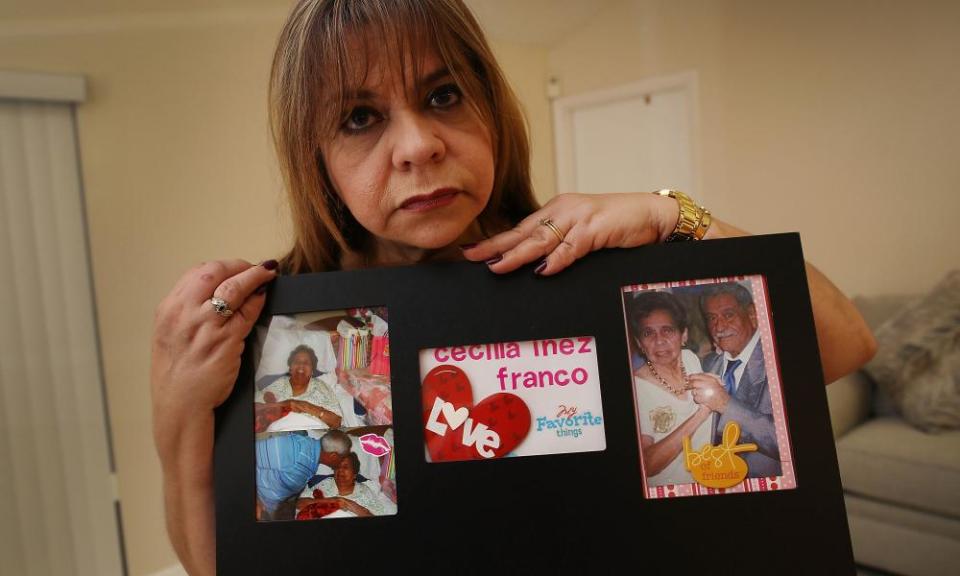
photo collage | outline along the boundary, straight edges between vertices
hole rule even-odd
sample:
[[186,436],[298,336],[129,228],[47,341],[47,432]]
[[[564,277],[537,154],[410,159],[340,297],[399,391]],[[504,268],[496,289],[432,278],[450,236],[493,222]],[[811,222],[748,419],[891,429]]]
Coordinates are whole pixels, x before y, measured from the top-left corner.
[[273,317],[268,327],[259,329],[254,389],[256,473],[256,517],[258,521],[302,520],[396,515],[397,505],[389,350],[388,311],[383,306]]

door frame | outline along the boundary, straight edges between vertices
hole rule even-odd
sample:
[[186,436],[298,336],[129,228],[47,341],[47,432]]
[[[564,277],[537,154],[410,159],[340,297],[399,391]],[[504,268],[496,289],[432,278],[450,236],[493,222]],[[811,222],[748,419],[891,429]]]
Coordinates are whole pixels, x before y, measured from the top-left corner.
[[694,189],[686,191],[700,202],[705,202],[705,195],[702,189],[700,177],[699,114],[699,83],[697,71],[690,70],[675,74],[649,77],[635,82],[611,88],[593,91],[557,98],[552,102],[554,125],[554,134],[557,193],[576,191],[576,165],[574,155],[574,140],[573,115],[577,111],[622,100],[652,96],[658,93],[680,90],[688,93],[688,116],[690,120],[691,166]]

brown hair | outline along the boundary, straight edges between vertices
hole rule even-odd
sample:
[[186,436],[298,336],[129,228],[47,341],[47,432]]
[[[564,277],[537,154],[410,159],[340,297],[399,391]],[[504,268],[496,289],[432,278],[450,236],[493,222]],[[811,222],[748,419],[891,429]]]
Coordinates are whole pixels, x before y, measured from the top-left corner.
[[643,321],[657,310],[661,310],[669,314],[678,331],[682,331],[688,328],[687,312],[677,297],[668,292],[652,291],[654,292],[642,292],[636,295],[628,306],[630,328],[637,339],[641,338]]
[[[537,209],[529,176],[529,146],[526,124],[515,95],[509,87],[475,18],[461,0],[301,0],[294,8],[280,36],[272,67],[269,98],[271,124],[279,161],[287,189],[294,231],[294,246],[281,262],[281,269],[289,274],[338,269],[341,255],[350,250],[368,254],[370,234],[358,224],[338,196],[327,173],[320,150],[345,117],[349,89],[363,79],[372,50],[397,56],[400,69],[406,64],[418,67],[423,50],[433,48],[491,133],[495,163],[493,194],[477,221],[486,235],[512,226]],[[363,40],[363,55],[350,52],[350,39]]]

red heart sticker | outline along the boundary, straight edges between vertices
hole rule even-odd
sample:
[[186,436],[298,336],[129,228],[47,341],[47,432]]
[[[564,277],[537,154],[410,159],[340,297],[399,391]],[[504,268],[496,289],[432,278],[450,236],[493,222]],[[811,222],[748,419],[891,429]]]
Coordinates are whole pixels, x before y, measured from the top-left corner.
[[445,434],[441,436],[429,430],[426,431],[427,449],[433,462],[484,459],[474,444],[464,444],[464,429],[475,430],[480,424],[499,435],[499,447],[492,449],[494,458],[499,458],[513,451],[526,437],[531,426],[530,410],[522,399],[511,393],[496,393],[485,398],[474,406],[471,384],[466,374],[457,366],[441,365],[431,370],[424,379],[422,392],[425,426],[429,419],[437,398],[449,404],[440,413],[439,419],[448,426]]
[[426,421],[437,397],[439,397],[458,408],[465,406],[470,408],[473,404],[472,386],[466,374],[459,367],[448,365],[439,365],[432,369],[423,380],[422,390],[424,414],[424,420]]
[[[424,424],[428,422],[429,415],[437,398],[454,405],[455,408],[465,407],[469,409],[473,404],[472,386],[466,374],[456,366],[440,365],[432,369],[424,379],[422,387],[423,413]],[[433,461],[438,461],[434,455],[442,451],[441,446],[445,444],[444,437],[427,431],[426,436],[427,447]]]

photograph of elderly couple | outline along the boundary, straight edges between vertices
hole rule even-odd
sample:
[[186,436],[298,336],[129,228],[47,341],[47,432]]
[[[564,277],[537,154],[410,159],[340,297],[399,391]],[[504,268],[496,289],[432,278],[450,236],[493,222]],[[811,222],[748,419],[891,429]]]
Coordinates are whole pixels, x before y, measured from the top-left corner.
[[[643,471],[647,498],[794,488],[795,484],[763,277],[749,276],[726,280],[700,280],[624,287],[623,296]],[[706,445],[723,446],[725,429],[730,422],[738,424],[740,434],[736,444],[753,444],[757,449],[736,454],[746,462],[745,480],[729,489],[715,489],[699,484],[686,463],[684,438],[694,452]]]
[[254,399],[256,469],[256,518],[260,521],[300,520],[391,515],[397,511],[396,482],[390,377],[388,315],[385,307],[372,307],[273,317],[268,327],[258,329],[254,358],[256,364]]

